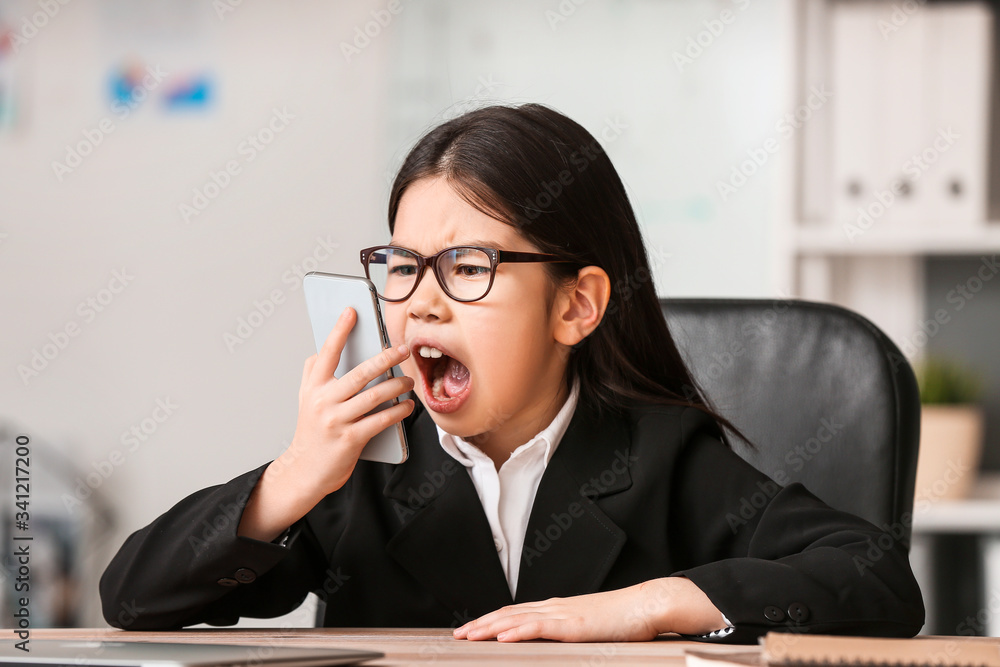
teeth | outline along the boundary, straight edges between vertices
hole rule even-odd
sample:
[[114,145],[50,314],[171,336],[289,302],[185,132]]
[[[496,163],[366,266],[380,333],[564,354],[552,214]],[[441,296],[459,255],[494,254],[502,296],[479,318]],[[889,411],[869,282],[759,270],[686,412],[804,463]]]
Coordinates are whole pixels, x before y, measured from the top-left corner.
[[452,400],[452,398],[445,395],[443,386],[444,382],[444,370],[442,365],[438,365],[435,369],[432,381],[432,394],[436,399],[444,401]]
[[434,380],[432,386],[432,394],[436,399],[441,400],[451,400],[451,398],[443,396],[443,375],[438,375]]
[[443,352],[439,349],[427,346],[421,346],[419,350],[420,357],[429,358],[439,358],[443,356]]

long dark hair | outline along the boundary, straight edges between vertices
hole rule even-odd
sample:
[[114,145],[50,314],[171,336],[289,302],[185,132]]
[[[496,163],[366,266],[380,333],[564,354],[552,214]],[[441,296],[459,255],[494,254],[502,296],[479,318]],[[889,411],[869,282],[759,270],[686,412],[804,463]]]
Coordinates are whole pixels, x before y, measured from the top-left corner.
[[612,295],[603,319],[591,334],[571,349],[568,361],[567,386],[580,377],[580,403],[600,416],[606,409],[619,414],[635,402],[687,406],[701,410],[745,440],[741,432],[713,409],[689,372],[669,332],[656,295],[641,233],[624,187],[614,167],[597,140],[582,125],[539,103],[516,106],[492,106],[468,112],[428,131],[410,151],[395,178],[389,198],[388,223],[392,233],[401,197],[410,185],[425,177],[443,176],[469,204],[493,218],[514,227],[541,252],[556,254],[571,262],[543,264],[556,286],[573,280],[582,266],[595,265],[607,271],[612,287]]

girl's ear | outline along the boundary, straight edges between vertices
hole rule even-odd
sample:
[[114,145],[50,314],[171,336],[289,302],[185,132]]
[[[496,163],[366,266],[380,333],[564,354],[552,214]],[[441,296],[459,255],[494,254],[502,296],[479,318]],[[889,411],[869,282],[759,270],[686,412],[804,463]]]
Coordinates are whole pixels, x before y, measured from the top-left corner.
[[555,340],[567,346],[575,345],[591,334],[601,322],[610,298],[610,281],[608,275],[602,268],[595,266],[587,266],[579,270],[576,281],[569,288],[558,289],[554,307],[555,326],[554,335]]

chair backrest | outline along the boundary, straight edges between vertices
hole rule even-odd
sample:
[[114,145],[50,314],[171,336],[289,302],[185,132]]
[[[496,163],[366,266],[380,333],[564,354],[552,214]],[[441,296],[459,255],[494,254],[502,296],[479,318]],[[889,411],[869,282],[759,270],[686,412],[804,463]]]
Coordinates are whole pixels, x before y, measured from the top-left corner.
[[756,451],[732,437],[734,450],[758,469],[784,484],[798,481],[831,506],[856,514],[883,528],[890,528],[908,548],[910,535],[919,435],[920,401],[914,372],[900,351],[873,323],[843,307],[797,300],[725,299],[660,299],[660,303],[670,331],[690,371],[716,409],[755,443]]

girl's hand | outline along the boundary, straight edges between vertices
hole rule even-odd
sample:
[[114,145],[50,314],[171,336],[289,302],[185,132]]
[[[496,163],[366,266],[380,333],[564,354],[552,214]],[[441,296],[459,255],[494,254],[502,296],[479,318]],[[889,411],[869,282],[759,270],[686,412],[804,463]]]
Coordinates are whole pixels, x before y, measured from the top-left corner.
[[334,377],[347,338],[356,321],[356,311],[348,307],[341,315],[320,351],[305,361],[299,392],[299,410],[295,433],[291,445],[265,471],[251,493],[239,525],[238,534],[264,541],[271,541],[315,506],[324,496],[341,488],[352,474],[362,449],[376,434],[401,421],[412,412],[414,401],[408,400],[370,415],[366,415],[380,404],[411,390],[415,383],[407,376],[390,378],[359,394],[371,380],[387,372],[408,356],[409,352],[405,347],[388,349],[360,364],[338,379]]
[[298,469],[295,483],[310,485],[315,489],[319,499],[343,486],[352,473],[362,449],[376,434],[401,421],[412,412],[415,403],[410,399],[372,415],[364,416],[378,405],[413,389],[414,379],[404,376],[384,381],[359,394],[368,383],[397,365],[410,354],[405,346],[387,349],[358,365],[338,379],[334,375],[348,336],[356,321],[354,308],[346,308],[318,354],[306,359],[299,394],[299,415],[292,443],[278,460]]
[[666,577],[618,590],[566,598],[558,598],[509,606],[485,615],[454,630],[454,638],[475,640],[495,638],[505,642],[534,639],[548,639],[579,642],[618,641],[649,641],[666,631],[686,634],[702,634],[726,627],[721,613],[695,584],[686,578]]

